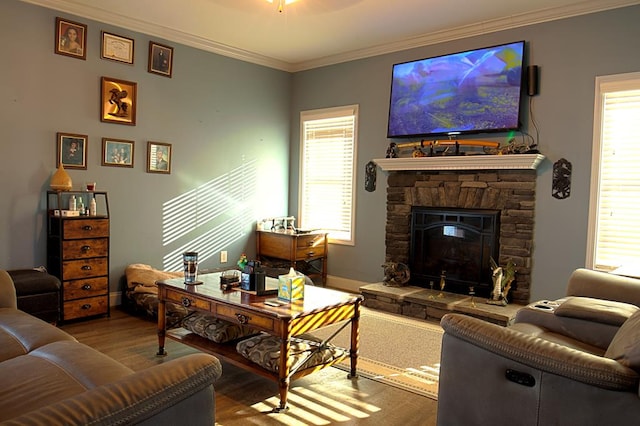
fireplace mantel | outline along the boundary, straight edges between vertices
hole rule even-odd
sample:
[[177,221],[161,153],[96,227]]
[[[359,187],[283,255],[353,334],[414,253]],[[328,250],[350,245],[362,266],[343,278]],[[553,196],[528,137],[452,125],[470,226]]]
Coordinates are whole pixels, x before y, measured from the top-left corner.
[[374,159],[373,161],[384,171],[409,171],[454,170],[475,170],[536,169],[540,163],[544,160],[545,156],[540,154],[511,154],[509,155],[481,155],[455,156],[392,158]]

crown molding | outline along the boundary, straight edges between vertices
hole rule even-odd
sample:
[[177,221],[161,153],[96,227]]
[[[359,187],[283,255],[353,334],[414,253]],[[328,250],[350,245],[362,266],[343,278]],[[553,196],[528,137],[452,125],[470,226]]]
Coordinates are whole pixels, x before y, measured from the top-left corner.
[[237,48],[168,27],[149,23],[131,16],[118,14],[100,6],[108,7],[108,2],[99,2],[95,5],[80,4],[72,0],[20,0],[28,3],[94,20],[160,38],[224,56],[288,72],[297,72],[380,55],[501,31],[505,30],[619,8],[640,4],[640,0],[590,0],[573,5],[546,9],[535,12],[509,16],[504,18],[486,21],[449,30],[440,31],[368,48],[351,51],[297,63],[291,63]]

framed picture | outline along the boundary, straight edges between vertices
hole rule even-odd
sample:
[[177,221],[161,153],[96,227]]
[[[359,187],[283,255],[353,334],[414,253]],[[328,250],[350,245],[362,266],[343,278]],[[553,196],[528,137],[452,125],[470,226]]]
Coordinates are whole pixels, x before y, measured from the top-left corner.
[[134,64],[134,40],[129,38],[120,36],[102,31],[102,41],[101,58],[129,64]]
[[72,169],[87,169],[87,162],[86,164],[88,141],[88,135],[57,132],[57,150],[56,167],[58,167],[61,161],[65,168]]
[[102,166],[128,167],[132,168],[134,163],[134,141],[109,138],[102,138]]
[[147,145],[147,172],[152,173],[163,173],[170,174],[171,170],[172,148],[171,144],[149,141]]
[[150,40],[149,47],[148,72],[165,76],[171,78],[172,74],[173,50],[174,48],[151,41]]
[[57,16],[56,20],[55,53],[72,57],[84,60],[86,60],[87,25],[63,19]]
[[107,122],[130,125],[136,125],[136,109],[137,103],[136,99],[137,83],[106,77],[101,77],[101,114],[100,118],[102,122]]

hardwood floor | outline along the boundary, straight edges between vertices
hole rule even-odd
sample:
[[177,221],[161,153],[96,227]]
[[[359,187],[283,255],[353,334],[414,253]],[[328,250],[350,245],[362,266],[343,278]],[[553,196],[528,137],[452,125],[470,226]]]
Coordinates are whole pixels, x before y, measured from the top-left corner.
[[[344,371],[334,368],[327,368],[292,383],[289,395],[289,409],[286,413],[272,414],[268,412],[278,404],[277,387],[275,383],[223,362],[223,375],[215,385],[216,399],[216,425],[224,426],[247,425],[323,425],[336,424],[351,425],[428,426],[435,425],[437,401],[362,377],[348,380]],[[134,370],[139,370],[197,351],[189,347],[170,340],[166,342],[167,357],[157,357],[156,323],[148,318],[131,315],[117,308],[112,308],[110,317],[65,324],[60,327],[74,336],[80,341],[118,360]]]

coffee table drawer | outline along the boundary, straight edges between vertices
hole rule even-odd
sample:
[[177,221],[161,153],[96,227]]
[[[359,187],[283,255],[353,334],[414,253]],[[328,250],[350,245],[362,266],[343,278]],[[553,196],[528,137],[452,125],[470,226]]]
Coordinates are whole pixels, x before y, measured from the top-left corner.
[[216,305],[216,316],[220,317],[224,317],[229,320],[234,321],[240,324],[258,328],[268,331],[269,330],[274,330],[274,321],[272,318],[260,316],[257,313],[225,305]]
[[183,292],[175,290],[168,288],[166,291],[166,300],[172,302],[179,304],[187,308],[195,308],[205,310],[210,310],[210,304],[208,301],[198,298],[194,297],[187,292]]

